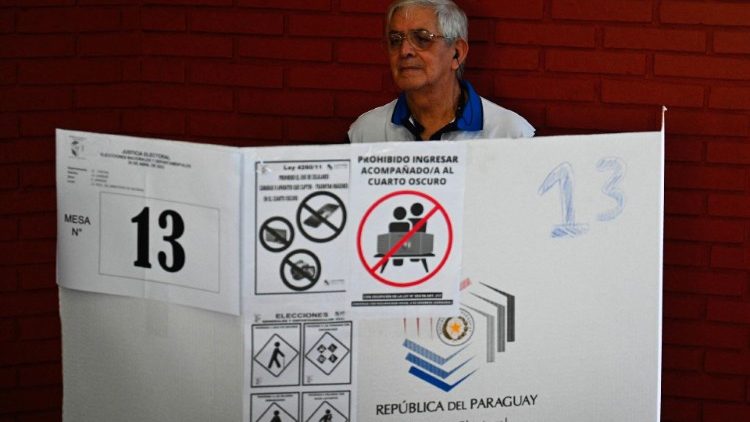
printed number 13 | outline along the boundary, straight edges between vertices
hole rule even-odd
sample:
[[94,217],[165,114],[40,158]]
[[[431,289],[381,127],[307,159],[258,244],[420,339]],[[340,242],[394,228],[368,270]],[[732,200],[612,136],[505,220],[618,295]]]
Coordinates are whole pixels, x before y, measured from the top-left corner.
[[[171,223],[172,229],[172,233],[167,236],[163,236],[163,240],[171,245],[172,249],[172,262],[170,266],[167,261],[167,254],[161,250],[157,255],[159,264],[165,271],[172,272],[176,272],[182,269],[185,263],[185,254],[184,249],[177,241],[184,232],[184,222],[180,214],[172,210],[165,210],[159,216],[158,222],[161,229],[166,229],[168,225],[168,219]],[[151,268],[151,264],[149,254],[149,231],[150,227],[149,214],[149,207],[144,207],[140,213],[131,219],[131,222],[136,223],[137,227],[137,258],[133,264],[138,267],[147,268]]]

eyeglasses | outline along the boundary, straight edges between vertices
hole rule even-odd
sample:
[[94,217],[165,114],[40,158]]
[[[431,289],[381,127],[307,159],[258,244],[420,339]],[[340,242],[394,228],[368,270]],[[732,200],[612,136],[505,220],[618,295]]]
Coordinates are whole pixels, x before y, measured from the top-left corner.
[[402,45],[405,38],[413,47],[418,50],[423,50],[428,49],[437,38],[443,38],[447,40],[453,39],[453,37],[447,37],[432,33],[425,29],[414,29],[416,30],[411,30],[406,33],[398,32],[392,32],[388,34],[387,40],[388,48],[391,50],[399,49]]

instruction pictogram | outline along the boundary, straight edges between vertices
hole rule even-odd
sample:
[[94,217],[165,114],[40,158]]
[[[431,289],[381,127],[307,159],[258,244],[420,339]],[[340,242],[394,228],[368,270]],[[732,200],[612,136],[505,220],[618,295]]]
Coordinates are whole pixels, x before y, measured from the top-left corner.
[[453,230],[450,216],[443,206],[434,198],[422,192],[411,190],[391,192],[373,203],[366,212],[360,223],[357,235],[357,251],[362,264],[370,275],[380,282],[393,287],[409,287],[419,285],[433,278],[447,262],[453,246]]
[[296,214],[297,223],[301,233],[309,240],[313,242],[322,243],[330,241],[337,237],[343,231],[346,221],[346,208],[342,200],[336,195],[330,192],[324,191],[319,191],[309,195],[302,200]]
[[289,253],[282,261],[280,271],[281,281],[290,289],[296,291],[304,291],[313,287],[319,280],[321,269],[321,264],[317,256],[310,251],[306,250],[296,250]]
[[259,237],[261,244],[268,250],[272,252],[281,252],[288,248],[292,243],[294,239],[294,231],[293,227],[289,221],[282,217],[276,216],[267,220],[261,225]]
[[252,325],[252,352],[248,355],[252,356],[252,387],[279,386],[286,386],[299,385],[301,361],[301,343],[300,334],[301,326],[297,324],[272,324],[268,325]]

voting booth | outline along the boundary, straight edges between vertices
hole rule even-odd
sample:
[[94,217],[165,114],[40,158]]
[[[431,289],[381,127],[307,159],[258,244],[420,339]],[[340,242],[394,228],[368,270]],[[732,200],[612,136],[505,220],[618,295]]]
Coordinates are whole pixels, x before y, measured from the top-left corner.
[[213,421],[272,422],[421,421],[657,421],[660,408],[663,175],[663,132],[429,143],[381,143],[352,145],[240,148],[57,130],[58,272],[63,342],[64,421]]

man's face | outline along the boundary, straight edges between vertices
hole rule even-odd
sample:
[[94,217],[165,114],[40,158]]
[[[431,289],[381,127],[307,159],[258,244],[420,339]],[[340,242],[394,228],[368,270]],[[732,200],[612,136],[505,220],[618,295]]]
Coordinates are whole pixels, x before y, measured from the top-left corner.
[[[455,78],[455,70],[458,66],[458,62],[454,58],[455,48],[442,38],[437,38],[424,49],[420,51],[405,38],[400,46],[395,48],[389,47],[389,57],[392,76],[397,86],[404,91],[411,91],[428,90],[435,86],[449,86],[451,80]],[[433,9],[417,6],[400,8],[393,14],[387,34],[396,33],[408,34],[414,30],[425,30],[438,35],[442,35],[438,30],[437,18]]]

